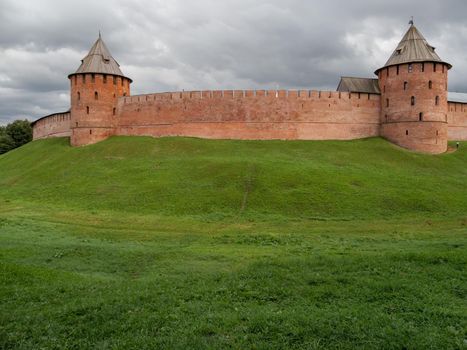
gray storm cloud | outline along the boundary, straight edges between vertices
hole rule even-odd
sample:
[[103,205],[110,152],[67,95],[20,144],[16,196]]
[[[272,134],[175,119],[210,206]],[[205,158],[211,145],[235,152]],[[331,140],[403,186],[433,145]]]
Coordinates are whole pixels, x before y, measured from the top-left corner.
[[0,124],[19,118],[35,119],[48,113],[66,110],[69,106],[67,75],[75,70],[101,30],[108,47],[121,66],[123,72],[134,80],[133,93],[153,92],[184,89],[303,88],[335,89],[341,75],[372,77],[374,69],[383,65],[406,29],[409,18],[413,14],[417,26],[443,59],[454,65],[450,75],[450,91],[467,91],[467,24],[465,20],[467,4],[464,0],[362,1],[300,1],[196,0],[132,0],[70,1],[51,0],[31,1],[3,0],[0,4]]

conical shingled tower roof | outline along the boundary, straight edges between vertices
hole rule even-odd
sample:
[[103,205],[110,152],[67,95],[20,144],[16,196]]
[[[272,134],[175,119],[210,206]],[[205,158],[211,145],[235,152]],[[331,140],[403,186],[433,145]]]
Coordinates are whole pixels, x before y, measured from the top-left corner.
[[395,65],[414,62],[438,62],[446,64],[449,69],[453,66],[448,63],[443,61],[437,54],[434,47],[430,45],[416,27],[412,24],[407,32],[385,65],[376,71],[375,74],[378,74],[378,71],[384,68]]
[[99,37],[92,47],[89,52],[81,61],[82,62],[80,66],[76,72],[70,75],[87,73],[106,74],[120,76],[127,78],[131,81],[132,80],[124,76],[117,61],[112,57],[109,51],[101,37],[99,33]]

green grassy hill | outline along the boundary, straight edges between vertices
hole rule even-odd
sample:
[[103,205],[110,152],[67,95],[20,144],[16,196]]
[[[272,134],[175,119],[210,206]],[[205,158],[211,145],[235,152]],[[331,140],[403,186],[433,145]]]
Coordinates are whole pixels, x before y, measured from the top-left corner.
[[0,157],[0,349],[230,349],[359,349],[459,349],[466,345],[467,248],[467,142],[457,152],[434,156],[408,152],[378,138],[346,142],[324,141],[227,141],[174,138],[115,137],[95,145],[71,149],[66,138],[35,141]]
[[417,154],[402,150],[380,139],[371,139],[347,142],[219,141],[182,138],[168,138],[162,139],[117,137],[85,148],[70,148],[66,139],[53,139],[32,143],[0,158],[0,194],[4,200],[33,202],[39,205],[90,210],[106,210],[177,216],[192,216],[212,220],[241,217],[257,220],[276,218],[351,219],[410,217],[421,215],[449,216],[462,215],[467,207],[467,149],[447,155],[434,156]]

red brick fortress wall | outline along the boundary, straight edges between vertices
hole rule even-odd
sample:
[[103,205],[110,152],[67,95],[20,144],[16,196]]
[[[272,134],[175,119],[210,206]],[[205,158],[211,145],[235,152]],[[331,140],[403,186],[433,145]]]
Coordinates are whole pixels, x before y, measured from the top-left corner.
[[104,140],[115,133],[115,119],[117,112],[117,102],[119,97],[125,96],[130,94],[130,80],[123,77],[106,74],[95,74],[88,73],[84,74],[76,74],[70,76],[71,90],[71,129],[72,129],[71,142],[71,146],[80,146],[95,143]]
[[54,137],[67,137],[71,136],[70,122],[71,116],[69,112],[63,113],[56,113],[42,118],[36,121],[33,125],[33,140]]
[[448,139],[454,141],[467,141],[467,103],[448,102]]
[[314,91],[256,91],[231,90],[225,91],[182,92],[153,94],[119,98],[116,135],[172,136],[186,136],[223,139],[288,139],[321,140],[331,139],[344,140],[379,136],[380,96],[376,94]]
[[448,68],[445,64],[429,62],[420,63],[402,64],[381,69],[378,73],[381,92],[381,135],[394,143],[406,148],[427,153],[444,153],[447,149],[447,115],[448,111],[447,100],[447,90]]

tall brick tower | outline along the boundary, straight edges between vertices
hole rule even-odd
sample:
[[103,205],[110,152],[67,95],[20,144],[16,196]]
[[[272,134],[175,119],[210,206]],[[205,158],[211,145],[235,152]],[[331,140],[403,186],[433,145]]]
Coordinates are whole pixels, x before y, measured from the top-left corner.
[[117,101],[120,96],[130,96],[130,85],[132,80],[124,76],[119,67],[119,65],[112,56],[111,56],[99,33],[99,37],[75,73],[69,75],[71,86],[71,146],[80,146],[95,143],[103,140],[115,133],[115,122]]
[[434,47],[429,44],[412,23],[409,29],[386,64],[375,72],[379,79],[381,94],[381,135],[387,139],[403,147],[417,151],[432,153],[444,153],[447,149],[447,114],[448,110],[447,93],[448,71],[452,66],[444,61],[436,54]]

